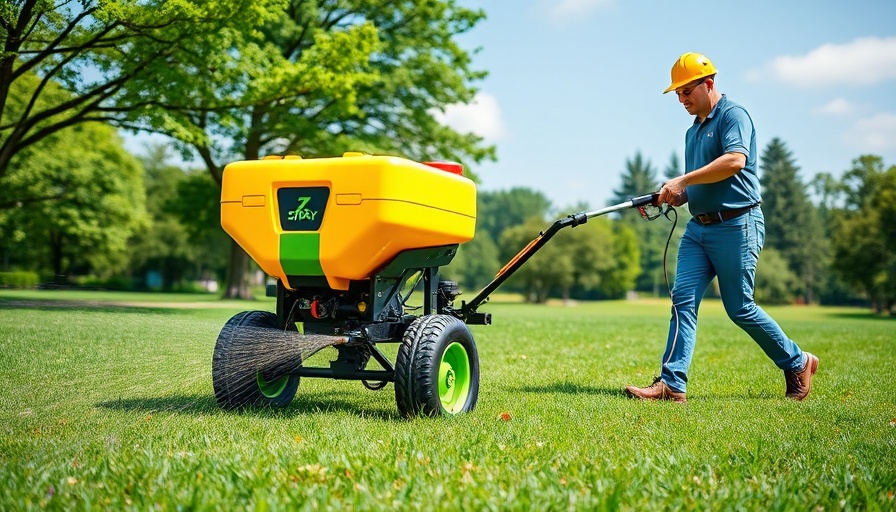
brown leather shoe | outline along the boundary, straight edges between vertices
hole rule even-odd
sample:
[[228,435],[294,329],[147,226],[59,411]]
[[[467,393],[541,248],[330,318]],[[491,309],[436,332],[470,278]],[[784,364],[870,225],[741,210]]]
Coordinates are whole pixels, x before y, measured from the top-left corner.
[[686,394],[682,392],[678,392],[674,391],[663,382],[658,376],[649,387],[640,388],[633,386],[627,386],[625,390],[630,397],[637,398],[644,400],[667,400],[682,404],[686,402]]
[[792,371],[784,371],[786,386],[786,397],[799,401],[805,399],[808,395],[811,389],[812,378],[816,371],[819,363],[819,359],[810,353],[806,352],[807,359],[804,367],[800,372]]

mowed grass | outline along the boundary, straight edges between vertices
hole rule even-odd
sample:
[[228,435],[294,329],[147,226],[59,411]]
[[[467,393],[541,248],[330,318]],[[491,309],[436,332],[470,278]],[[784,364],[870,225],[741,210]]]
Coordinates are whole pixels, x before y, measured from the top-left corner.
[[[784,379],[753,342],[729,321],[717,301],[704,302],[686,406],[632,401],[621,394],[625,384],[647,385],[658,371],[669,315],[668,301],[578,303],[573,306],[490,303],[480,309],[494,314],[494,325],[471,327],[480,351],[481,385],[478,405],[472,413],[449,418],[403,420],[398,416],[392,384],[374,393],[351,381],[303,379],[294,403],[285,409],[226,411],[216,408],[211,381],[211,357],[218,331],[229,317],[243,309],[273,309],[273,301],[179,306],[161,296],[142,307],[128,294],[73,296],[64,292],[0,292],[0,510],[161,509],[226,510],[414,509],[431,510],[689,509],[736,510],[896,510],[896,322],[858,310],[809,307],[767,308],[789,335],[821,359],[811,398],[801,404],[783,398]],[[330,352],[316,356],[325,365]]]

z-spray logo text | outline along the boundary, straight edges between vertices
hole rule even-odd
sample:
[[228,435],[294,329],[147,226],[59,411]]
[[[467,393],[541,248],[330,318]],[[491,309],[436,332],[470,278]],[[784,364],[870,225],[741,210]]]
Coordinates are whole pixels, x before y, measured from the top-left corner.
[[311,197],[299,197],[298,200],[299,205],[296,209],[288,212],[288,221],[314,221],[319,211],[306,208],[307,203],[310,201]]

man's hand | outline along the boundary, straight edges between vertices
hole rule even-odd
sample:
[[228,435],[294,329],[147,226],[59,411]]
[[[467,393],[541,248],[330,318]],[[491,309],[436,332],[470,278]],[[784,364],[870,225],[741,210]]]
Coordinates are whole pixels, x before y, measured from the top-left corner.
[[687,186],[685,176],[679,176],[664,183],[659,193],[658,202],[659,205],[666,204],[675,207],[681,206],[688,201],[686,189]]

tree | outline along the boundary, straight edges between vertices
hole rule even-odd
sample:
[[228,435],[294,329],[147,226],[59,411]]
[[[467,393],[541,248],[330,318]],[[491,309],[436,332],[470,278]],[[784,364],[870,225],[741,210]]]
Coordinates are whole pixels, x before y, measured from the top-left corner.
[[822,282],[821,276],[828,262],[828,248],[824,238],[821,224],[814,205],[810,202],[805,185],[798,176],[799,169],[796,165],[791,153],[779,138],[774,138],[763,151],[760,160],[762,194],[766,231],[765,245],[778,251],[800,283],[793,292],[801,294],[805,302],[812,303]]
[[[620,213],[620,221],[633,231],[640,249],[639,267],[641,272],[633,288],[650,291],[657,295],[664,282],[663,269],[663,255],[669,227],[666,222],[645,222],[637,210],[625,210]],[[646,162],[639,151],[631,160],[627,158],[620,188],[614,190],[613,205],[638,196],[657,191],[660,187],[656,177],[656,171],[648,159]]]
[[[0,211],[11,208],[15,208],[44,201],[65,199],[64,193],[72,193],[71,187],[64,190],[48,187],[42,187],[36,182],[30,187],[21,181],[22,172],[0,173]],[[27,74],[17,81],[8,93],[8,105],[7,112],[14,115],[25,109],[30,97],[30,90],[38,85],[39,79],[32,74]],[[46,102],[59,102],[70,98],[71,94],[60,87],[54,82],[50,82],[45,86],[45,90],[43,95],[35,105],[40,108]],[[27,163],[33,161],[35,155],[45,155],[49,148],[56,148],[60,142],[60,137],[55,137],[44,144],[36,147],[29,146],[27,154],[23,154],[15,161],[29,167]]]
[[[131,249],[130,272],[137,282],[146,281],[145,285],[150,285],[147,278],[150,273],[157,272],[161,278],[160,287],[166,291],[175,289],[187,281],[222,277],[227,261],[222,256],[228,248],[226,236],[213,226],[209,226],[209,216],[217,223],[218,197],[208,198],[210,180],[205,173],[189,173],[170,163],[170,147],[164,144],[148,146],[146,155],[140,159],[143,165],[147,209],[150,219],[149,225],[135,234],[129,242]],[[194,180],[198,175],[204,196],[196,198],[187,182]]]
[[514,187],[508,190],[491,191],[479,191],[477,198],[477,232],[485,231],[495,240],[500,240],[501,235],[507,228],[519,225],[532,218],[538,218],[544,222],[551,209],[551,202],[542,192],[524,187]]
[[483,287],[494,278],[501,266],[498,247],[487,231],[478,231],[473,240],[461,245],[456,256],[450,265],[441,270],[444,278],[457,281],[464,293],[474,292]]
[[[561,230],[508,279],[507,284],[521,286],[524,290],[524,296],[527,302],[544,303],[553,289],[567,288],[572,285],[574,266],[572,258],[564,246],[564,234]],[[546,221],[533,217],[523,224],[506,229],[502,234],[499,244],[503,261],[509,261],[545,228]]]
[[[551,202],[543,193],[524,187],[514,187],[509,190],[489,191],[480,191],[477,195],[477,224],[475,237],[472,241],[462,245],[453,262],[445,269],[446,275],[457,279],[465,289],[481,288],[493,279],[498,271],[522,246],[507,249],[511,254],[503,256],[496,242],[507,229],[524,224],[527,220],[538,219],[532,223],[548,224],[546,219],[551,208]],[[514,283],[508,282],[507,287],[512,288]]]
[[637,235],[630,227],[620,223],[616,223],[613,230],[614,264],[607,276],[603,289],[609,298],[622,298],[626,292],[634,288],[637,277],[643,272],[639,263],[642,259],[640,253],[643,245],[638,242]]
[[798,284],[798,279],[789,268],[787,262],[776,249],[769,248],[763,250],[756,274],[755,291],[755,299],[760,302],[771,304],[787,304],[793,300],[793,291]]
[[[613,222],[605,218],[595,218],[582,225],[562,233],[564,245],[558,248],[568,254],[572,261],[573,274],[569,285],[561,289],[563,299],[570,299],[572,289],[582,293],[599,292],[599,295],[614,297],[616,288],[627,286],[616,281],[620,276],[617,272],[620,260],[628,256],[619,252],[618,237],[614,229]],[[630,289],[631,283],[624,290]]]
[[[279,0],[242,1],[238,0],[82,0],[78,2],[52,2],[44,0],[5,0],[0,6],[0,39],[3,45],[0,62],[0,179],[8,172],[12,158],[18,153],[65,128],[82,122],[102,120],[121,126],[127,126],[130,114],[154,104],[163,96],[173,62],[194,62],[226,46],[236,31],[249,29],[244,20],[266,20],[271,5],[280,4]],[[19,82],[32,82],[31,77],[38,77],[28,88],[28,95],[15,111],[9,109],[12,88]],[[66,98],[46,99],[55,82],[73,94]],[[198,40],[210,50],[197,55]]]
[[[484,14],[457,6],[453,1],[321,0],[317,1],[289,0],[279,14],[256,29],[235,35],[224,51],[199,45],[197,59],[174,63],[167,76],[174,85],[142,113],[140,128],[175,135],[184,150],[192,150],[202,159],[212,179],[220,185],[223,163],[236,159],[255,159],[266,153],[295,152],[307,157],[337,155],[348,150],[402,155],[415,160],[447,159],[470,163],[494,157],[494,148],[483,146],[481,138],[473,134],[462,134],[438,123],[436,114],[450,104],[470,102],[475,91],[470,84],[485,75],[471,69],[471,58],[453,39],[474,26]],[[245,278],[249,257],[234,242],[225,296],[249,296]]]
[[[14,255],[17,265],[32,270],[51,270],[57,276],[65,276],[71,273],[95,273],[106,277],[121,271],[127,266],[128,240],[134,231],[145,225],[144,192],[141,167],[137,161],[123,149],[121,141],[111,127],[100,123],[82,123],[53,134],[17,154],[0,186],[0,203],[14,205],[5,211],[0,229],[5,235],[0,243],[8,254]],[[33,201],[16,200],[16,198],[37,198]]]
[[[507,282],[522,287],[527,301],[539,303],[545,302],[551,293],[558,293],[565,299],[571,298],[573,290],[587,291],[598,291],[601,296],[617,298],[630,289],[638,272],[638,246],[632,243],[634,234],[628,228],[622,227],[605,218],[597,218],[574,228],[562,229],[524,264]],[[523,224],[509,228],[503,232],[499,246],[503,261],[509,261],[547,226],[544,220],[533,217]]]
[[614,197],[611,200],[611,204],[617,204],[638,196],[657,191],[659,187],[656,175],[656,171],[649,160],[645,160],[639,150],[632,159],[627,159],[625,163],[625,169],[622,174],[622,183],[620,188],[613,190]]
[[[844,194],[844,186],[839,179],[828,173],[818,173],[812,180],[816,201],[816,210],[822,230],[822,237],[831,252],[834,236],[834,221],[842,209],[842,201]],[[846,284],[838,273],[832,269],[832,254],[828,264],[824,269],[821,279],[819,302],[823,304],[848,304],[854,299],[850,286]]]
[[683,172],[681,166],[680,159],[677,153],[673,152],[670,157],[670,160],[663,172],[664,177],[667,179],[671,179],[680,176]]
[[233,243],[220,227],[220,193],[208,173],[203,170],[195,170],[187,173],[178,181],[175,198],[165,202],[164,209],[168,214],[172,214],[187,233],[195,255],[191,260],[194,276],[201,278],[216,277],[219,282],[225,280],[230,258],[229,249],[233,248]]
[[853,161],[853,167],[842,177],[843,208],[835,212],[833,223],[834,268],[847,283],[861,290],[867,295],[876,311],[893,313],[896,302],[896,224],[896,165],[884,170],[883,160],[879,156],[865,155]]

